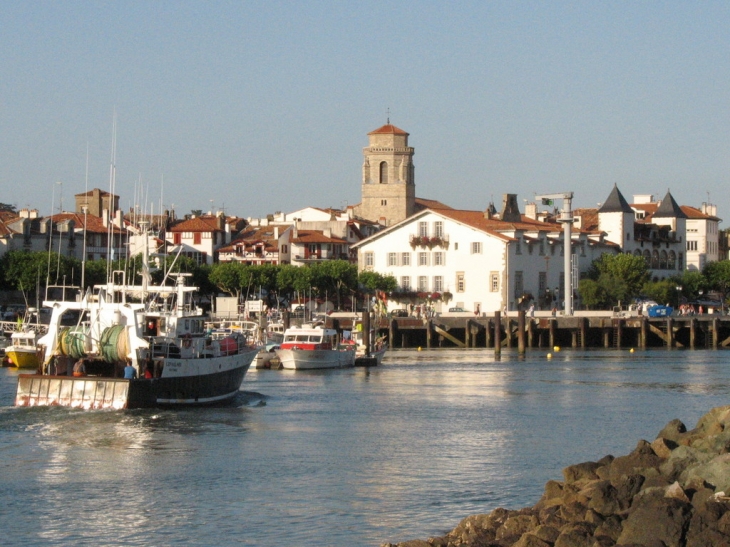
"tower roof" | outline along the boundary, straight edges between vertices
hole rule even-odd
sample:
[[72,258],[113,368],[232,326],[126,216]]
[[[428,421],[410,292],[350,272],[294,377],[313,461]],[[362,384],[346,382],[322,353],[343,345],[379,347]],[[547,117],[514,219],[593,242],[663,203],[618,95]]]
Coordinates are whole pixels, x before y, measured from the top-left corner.
[[668,190],[668,192],[653,215],[654,218],[687,218],[687,215],[682,210]]
[[607,213],[620,212],[633,214],[634,212],[624,197],[618,189],[616,183],[610,194],[604,203],[598,211],[600,213]]
[[381,127],[367,134],[369,135],[380,134],[386,134],[403,135],[408,136],[409,134],[401,129],[389,123],[387,123]]

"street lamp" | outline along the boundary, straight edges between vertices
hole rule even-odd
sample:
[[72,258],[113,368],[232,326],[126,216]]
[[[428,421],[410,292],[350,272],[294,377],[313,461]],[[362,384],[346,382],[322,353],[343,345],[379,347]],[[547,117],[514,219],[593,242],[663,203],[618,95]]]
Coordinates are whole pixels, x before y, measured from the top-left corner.
[[677,308],[679,308],[680,304],[680,299],[682,288],[681,284],[676,286],[677,296]]

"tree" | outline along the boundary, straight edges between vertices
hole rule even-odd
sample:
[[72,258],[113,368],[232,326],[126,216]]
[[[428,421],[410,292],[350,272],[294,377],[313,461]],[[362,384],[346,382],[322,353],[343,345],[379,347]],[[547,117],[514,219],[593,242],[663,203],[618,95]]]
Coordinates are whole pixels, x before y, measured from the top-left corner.
[[251,276],[246,266],[238,262],[225,262],[212,265],[210,270],[209,279],[218,289],[235,297],[239,300],[242,292],[249,284]]
[[703,274],[707,282],[708,288],[720,292],[722,296],[723,306],[727,300],[728,292],[730,289],[730,260],[723,260],[721,261],[707,263],[703,271]]
[[396,278],[391,275],[384,275],[374,271],[363,271],[358,274],[358,284],[369,292],[379,291],[388,292],[395,291],[398,287]]
[[0,270],[2,274],[3,286],[11,290],[20,290],[27,296],[44,286],[56,284],[63,284],[70,286],[77,284],[80,276],[80,263],[76,258],[55,254],[50,255],[44,251],[33,252],[18,250],[7,252],[0,260]]
[[[600,287],[595,287],[590,284],[582,284],[583,290],[589,291],[587,295],[590,301],[596,305],[605,308],[609,308],[618,302],[625,302],[640,295],[642,289],[649,280],[650,274],[646,263],[643,257],[628,254],[614,254],[604,253],[592,263],[588,273],[588,279],[595,281]],[[586,302],[585,295],[581,292],[582,301]]]
[[3,203],[0,202],[0,212],[10,212],[16,214],[17,214],[17,210],[15,206],[15,205]]
[[317,289],[320,295],[327,293],[336,295],[337,309],[341,309],[341,304],[344,291],[345,292],[353,291],[357,289],[357,266],[344,260],[330,260],[318,263],[311,266],[314,287]]
[[602,308],[606,299],[606,295],[601,285],[595,280],[586,278],[581,280],[580,279],[578,291],[583,305],[589,309],[598,309]]

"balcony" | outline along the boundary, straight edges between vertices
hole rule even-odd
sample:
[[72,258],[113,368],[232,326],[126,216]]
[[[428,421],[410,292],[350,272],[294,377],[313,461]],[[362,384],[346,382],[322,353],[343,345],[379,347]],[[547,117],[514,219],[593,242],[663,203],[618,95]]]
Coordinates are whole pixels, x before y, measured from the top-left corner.
[[432,249],[435,247],[440,247],[447,249],[449,245],[449,240],[448,235],[434,236],[427,236],[411,235],[409,242],[412,248],[420,247]]

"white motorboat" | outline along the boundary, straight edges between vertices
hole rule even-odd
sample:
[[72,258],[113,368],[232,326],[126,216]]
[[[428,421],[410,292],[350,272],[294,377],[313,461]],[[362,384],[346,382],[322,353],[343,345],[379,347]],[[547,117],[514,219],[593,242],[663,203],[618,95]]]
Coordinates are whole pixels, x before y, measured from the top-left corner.
[[280,361],[282,367],[286,369],[320,369],[346,367],[353,366],[355,362],[355,344],[340,345],[337,330],[317,327],[294,327],[286,330],[280,348],[276,350],[276,354]]

